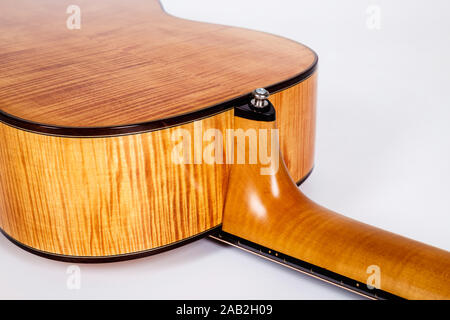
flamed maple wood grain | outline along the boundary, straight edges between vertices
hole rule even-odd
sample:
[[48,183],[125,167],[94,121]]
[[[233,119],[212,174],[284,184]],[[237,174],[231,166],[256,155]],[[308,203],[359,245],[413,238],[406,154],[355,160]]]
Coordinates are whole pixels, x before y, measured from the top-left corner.
[[[141,134],[100,138],[74,138],[49,136],[25,131],[0,123],[0,228],[17,241],[36,249],[61,255],[95,257],[127,254],[156,248],[188,238],[218,225],[222,222],[222,214],[228,178],[229,165],[178,165],[171,162],[171,151],[177,142],[170,139],[176,129],[188,129],[193,136],[194,122],[186,125]],[[280,142],[283,150],[291,150],[288,156],[293,176],[300,180],[308,174],[313,167],[316,78],[315,74],[303,82],[273,96],[280,114],[278,121],[282,124]],[[223,132],[234,127],[233,109],[201,121],[204,132],[210,128],[218,129]]]
[[316,126],[317,72],[314,72],[312,76],[299,84],[273,95],[270,99],[276,110],[277,127],[280,132],[280,145],[284,160],[291,174],[295,181],[299,181],[311,171],[314,165],[315,138]]
[[199,110],[248,93],[258,87],[279,83],[302,73],[314,64],[316,57],[315,53],[306,47],[293,41],[263,33],[231,27],[183,20],[164,13],[158,0],[80,0],[75,3],[81,8],[81,30],[70,30],[66,29],[66,8],[73,2],[52,0],[1,0],[0,5],[0,110],[19,118],[48,125],[76,127],[93,127],[127,125],[164,119]]
[[[450,256],[448,252],[357,222],[323,208],[305,197],[296,187],[292,179],[299,180],[312,169],[314,149],[316,74],[289,89],[285,87],[271,98],[277,108],[282,150],[291,177],[283,164],[275,176],[260,176],[258,166],[240,165],[177,165],[171,161],[172,133],[180,128],[193,132],[194,123],[134,135],[88,138],[47,136],[0,123],[0,228],[20,243],[45,252],[71,256],[98,257],[128,254],[160,247],[194,236],[223,223],[224,231],[363,283],[367,280],[367,266],[378,265],[381,271],[381,289],[406,298],[450,298]],[[253,89],[279,83],[312,69],[316,62],[316,55],[303,45],[271,35],[230,27],[186,21],[165,14],[157,1],[143,0],[80,0],[76,2],[82,9],[82,30],[69,31],[65,26],[66,8],[72,2],[51,0],[2,0],[0,6],[0,111],[29,122],[68,127],[109,127],[155,121],[194,112],[249,93]],[[233,110],[228,110],[199,121],[205,130],[270,126],[274,124],[252,122],[233,117]]]
[[[46,252],[72,256],[106,256],[133,253],[163,246],[198,234],[220,224],[222,219],[223,199],[227,189],[228,165],[177,165],[171,160],[172,134],[176,129],[186,129],[193,135],[194,122],[183,126],[142,134],[111,138],[97,138],[87,139],[54,137],[30,133],[0,124],[0,215],[0,226],[9,235],[21,243]],[[232,110],[201,121],[204,130],[211,128],[223,130],[232,126]]]
[[[35,1],[28,0],[14,1],[5,0],[0,3],[0,29],[0,111],[30,122],[75,128],[125,125],[162,119],[199,110],[250,92],[255,88],[284,81],[308,70],[316,61],[316,55],[303,45],[271,35],[235,28],[182,20],[165,14],[158,1],[133,0],[129,1],[77,1],[82,11],[82,30],[68,30],[65,23],[69,2],[49,0]],[[103,256],[125,254],[160,247],[195,235],[221,223],[221,208],[227,184],[227,168],[202,165],[179,167],[169,162],[170,135],[175,128],[132,136],[84,138],[53,137],[25,131],[2,124],[0,131],[0,227],[14,239],[33,248],[55,254],[81,256]],[[313,167],[316,75],[306,80],[273,96],[280,111],[281,143],[294,176],[301,180]],[[233,128],[230,110],[203,120],[205,128]],[[192,123],[180,127],[192,130]]]

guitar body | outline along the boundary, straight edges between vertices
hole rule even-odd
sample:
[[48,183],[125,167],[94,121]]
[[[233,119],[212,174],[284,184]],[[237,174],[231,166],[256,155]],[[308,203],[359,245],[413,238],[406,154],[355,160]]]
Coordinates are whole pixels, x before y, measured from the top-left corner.
[[2,43],[0,64],[2,72],[0,85],[0,228],[11,238],[26,247],[47,256],[68,260],[81,257],[86,261],[106,261],[143,256],[207,233],[221,225],[230,166],[201,163],[181,165],[173,163],[170,152],[175,143],[172,138],[178,129],[187,130],[193,134],[195,128],[225,130],[233,128],[233,108],[243,102],[254,88],[265,85],[273,94],[272,101],[279,106],[278,120],[282,148],[293,177],[298,181],[303,180],[313,167],[317,57],[313,51],[298,43],[266,34],[234,28],[186,21],[166,15],[157,1],[133,1],[126,5],[121,1],[79,2],[83,15],[81,30],[69,30],[60,21],[65,15],[66,6],[55,0],[31,1],[2,1],[1,12],[6,18],[0,26],[7,36],[6,43]]
[[[26,131],[3,122],[0,126],[0,227],[10,237],[22,244],[49,256],[64,258],[85,257],[84,261],[100,261],[118,260],[123,254],[127,260],[135,253],[137,258],[153,250],[177,243],[205,233],[221,225],[225,196],[228,189],[229,165],[193,164],[177,164],[172,162],[170,148],[174,146],[173,138],[178,130],[186,130],[193,135],[197,127],[204,132],[210,129],[225,131],[233,127],[233,108],[205,119],[144,133],[130,134],[114,137],[61,137]],[[315,112],[314,96],[303,102],[297,99],[299,90],[315,92],[315,75],[291,88],[274,95],[274,100],[286,101],[286,122],[306,117],[300,125],[282,126],[281,135],[282,146],[292,154],[291,163],[292,172],[297,181],[303,181],[313,167],[314,116]],[[293,144],[304,140],[304,144]]]
[[[107,262],[140,257],[178,246],[207,235],[326,281],[372,298],[450,299],[450,253],[355,221],[321,207],[305,197],[295,185],[305,180],[313,168],[317,82],[317,56],[310,48],[290,40],[254,31],[178,19],[165,13],[158,2],[141,0],[77,1],[81,11],[81,29],[70,29],[63,23],[67,7],[59,0],[7,0],[0,3],[2,37],[0,51],[0,230],[12,241],[26,250],[52,259],[81,262]],[[276,153],[280,160],[269,175],[262,174],[263,165],[255,163],[237,163],[228,159],[228,130],[276,132],[279,137]],[[252,100],[252,90],[265,87],[271,94],[269,100],[258,100],[264,107],[258,110],[257,96]],[[381,285],[365,286],[369,270],[381,271]],[[250,151],[233,140],[234,150],[250,155]],[[211,151],[215,161],[208,161]],[[264,149],[258,141],[259,152]]]

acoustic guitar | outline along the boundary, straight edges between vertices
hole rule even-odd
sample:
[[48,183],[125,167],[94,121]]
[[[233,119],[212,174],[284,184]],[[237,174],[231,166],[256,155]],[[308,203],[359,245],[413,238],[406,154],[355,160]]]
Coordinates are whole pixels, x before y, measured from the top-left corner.
[[6,237],[22,248],[44,257],[71,262],[109,262],[141,257],[179,246],[208,235],[291,268],[368,297],[383,299],[450,299],[450,253],[358,222],[324,208],[308,199],[297,187],[313,170],[318,59],[314,51],[299,43],[273,35],[231,27],[183,20],[166,14],[158,2],[149,0],[105,1],[78,0],[72,12],[68,2],[55,0],[1,0],[0,7],[0,227]]

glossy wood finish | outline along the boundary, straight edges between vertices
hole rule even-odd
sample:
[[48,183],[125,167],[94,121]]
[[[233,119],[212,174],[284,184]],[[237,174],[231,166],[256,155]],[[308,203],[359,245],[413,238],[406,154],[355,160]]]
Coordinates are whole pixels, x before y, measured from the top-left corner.
[[271,96],[270,100],[273,104],[276,110],[277,127],[280,132],[280,144],[283,157],[291,175],[295,181],[299,181],[308,174],[312,170],[314,165],[316,122],[317,75],[317,71],[313,75],[301,83]]
[[[196,235],[220,224],[224,197],[227,188],[228,166],[195,165],[177,166],[170,162],[171,133],[181,128],[193,131],[194,121],[202,118],[203,128],[233,129],[232,109],[235,99],[247,94],[256,87],[278,84],[272,88],[280,91],[272,97],[279,107],[282,146],[294,176],[301,181],[313,167],[316,75],[296,84],[296,80],[313,72],[317,59],[313,51],[298,43],[271,35],[248,30],[182,20],[165,14],[158,1],[145,0],[77,1],[82,13],[81,30],[68,30],[65,23],[68,3],[52,0],[33,1],[29,0],[12,1],[6,0],[0,3],[0,21],[0,121],[6,122],[0,126],[0,227],[11,237],[25,246],[53,254],[92,257],[120,255],[158,248]],[[175,126],[174,117],[186,125],[147,133],[140,132]],[[153,122],[157,124],[144,126],[139,124]]]
[[196,235],[219,225],[222,220],[223,204],[226,191],[229,165],[213,165],[177,164],[172,161],[172,150],[177,140],[172,141],[175,130],[184,129],[192,135],[196,125],[201,125],[205,131],[210,128],[222,130],[232,127],[232,110],[220,115],[182,126],[143,134],[111,138],[97,138],[87,139],[54,137],[30,133],[0,124],[0,227],[11,237],[25,245],[49,253],[72,256],[107,256],[134,253],[167,245]]
[[[244,239],[363,283],[367,283],[369,277],[368,268],[372,266],[378,266],[380,270],[380,289],[401,297],[411,299],[450,299],[450,253],[382,230],[348,218],[321,207],[310,200],[299,191],[284,165],[272,176],[264,176],[260,174],[260,165],[232,166],[229,182],[231,187],[227,194],[223,223],[223,231]],[[235,119],[235,127],[241,129],[268,127],[275,127],[275,123],[264,123],[243,119]]]
[[[178,165],[171,162],[171,151],[177,142],[170,139],[177,129],[185,129],[192,133],[196,125],[202,124],[203,133],[212,127],[223,132],[234,127],[233,109],[197,122],[144,134],[99,138],[73,138],[48,136],[24,131],[0,123],[0,226],[10,237],[29,247],[49,253],[70,256],[98,257],[131,254],[160,247],[187,239],[222,223],[222,213],[228,178],[229,165],[209,165],[205,163],[194,165]],[[293,175],[299,181],[308,174],[313,167],[315,96],[316,76],[313,75],[302,83],[274,95],[272,99],[278,103],[282,149],[295,151],[288,155]],[[297,122],[291,119],[306,119]]]
[[[143,0],[77,1],[82,11],[82,30],[69,31],[65,25],[67,2],[52,0],[5,0],[0,3],[0,70],[0,115],[18,118],[24,123],[75,128],[64,133],[72,137],[47,136],[0,123],[0,227],[13,239],[30,248],[53,254],[77,257],[100,257],[130,254],[167,246],[200,234],[223,223],[223,229],[232,234],[363,283],[368,279],[367,268],[375,265],[381,269],[381,289],[405,298],[450,298],[450,253],[363,224],[332,212],[315,204],[298,191],[288,171],[299,181],[313,166],[316,75],[288,89],[289,79],[312,73],[317,57],[311,50],[295,42],[266,34],[229,27],[187,21],[165,15],[157,1]],[[254,128],[272,128],[273,123],[258,123],[233,117],[233,110],[213,109],[215,105],[244,96],[255,88],[284,82],[272,99],[277,108],[282,148],[288,169],[283,164],[274,176],[260,176],[259,165],[232,165],[203,164],[179,165],[170,160],[173,143],[172,134],[179,128],[191,133],[200,122],[205,129]],[[83,127],[101,131],[99,127],[129,126],[158,121],[157,131],[142,133],[138,125],[134,135],[80,138],[76,135]],[[187,117],[183,126],[170,128],[173,117]],[[206,119],[195,112],[210,110]]]
[[[315,63],[317,58],[313,51],[293,41],[267,34],[238,28],[188,21],[170,16],[163,12],[157,0],[116,0],[100,1],[82,0],[75,2],[81,9],[81,30],[67,30],[66,25],[68,2],[53,0],[1,0],[0,5],[0,71],[0,111],[24,120],[59,127],[102,127],[121,126],[156,121],[192,113],[247,94],[256,88],[286,81],[310,69]],[[168,122],[161,121],[157,124],[164,127]],[[76,136],[76,131],[67,133]],[[139,127],[130,129],[140,131]]]

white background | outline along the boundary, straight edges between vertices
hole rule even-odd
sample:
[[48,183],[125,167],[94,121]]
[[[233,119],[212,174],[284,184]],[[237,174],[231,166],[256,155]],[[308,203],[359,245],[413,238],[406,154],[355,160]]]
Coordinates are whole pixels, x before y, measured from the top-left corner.
[[[444,0],[424,1],[347,1],[229,0],[225,1],[199,0],[162,0],[167,12],[181,17],[249,28],[285,36],[308,45],[319,54],[319,82],[316,170],[302,188],[307,195],[320,204],[359,220],[450,251],[450,127],[450,36],[449,2]],[[104,265],[81,265],[81,290],[67,290],[67,264],[46,260],[24,252],[0,236],[0,298],[125,298],[179,299],[359,299],[357,296],[236,249],[206,239],[169,252],[135,261]],[[367,28],[367,9],[372,4],[382,9],[380,30]]]

